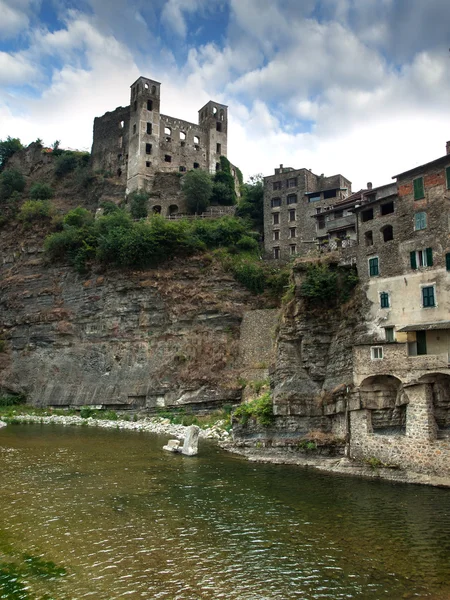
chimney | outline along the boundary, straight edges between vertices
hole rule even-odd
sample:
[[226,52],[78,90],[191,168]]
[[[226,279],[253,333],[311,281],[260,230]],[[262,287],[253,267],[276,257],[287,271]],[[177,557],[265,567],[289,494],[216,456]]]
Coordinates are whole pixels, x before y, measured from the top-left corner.
[[367,189],[370,190],[372,189],[372,182],[368,182],[367,185]]
[[447,141],[446,144],[446,154],[449,155],[450,153],[450,141]]

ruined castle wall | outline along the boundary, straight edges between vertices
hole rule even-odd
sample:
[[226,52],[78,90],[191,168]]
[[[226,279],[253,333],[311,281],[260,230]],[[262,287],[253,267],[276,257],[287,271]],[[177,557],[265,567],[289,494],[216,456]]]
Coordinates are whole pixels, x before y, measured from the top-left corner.
[[[207,133],[202,126],[161,114],[160,119],[160,159],[159,170],[162,172],[173,172],[174,170],[184,172],[195,168],[199,168],[203,170],[208,170],[207,152],[208,144],[208,138]],[[166,159],[170,158],[170,162]]]
[[92,167],[94,171],[105,171],[125,182],[126,182],[127,172],[128,149],[130,114],[130,106],[126,107],[121,107],[100,117],[95,118],[94,125],[92,152]]

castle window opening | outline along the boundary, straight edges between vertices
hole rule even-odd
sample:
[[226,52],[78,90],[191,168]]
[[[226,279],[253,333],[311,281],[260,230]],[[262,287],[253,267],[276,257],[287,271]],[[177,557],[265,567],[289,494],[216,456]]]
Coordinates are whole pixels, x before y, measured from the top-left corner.
[[414,220],[414,230],[416,231],[426,229],[427,225],[427,217],[426,212],[417,212],[419,213],[415,213]]
[[289,237],[292,238],[296,238],[296,227],[290,227],[289,230]]
[[282,182],[280,181],[276,181],[278,182],[273,182],[273,190],[281,190],[282,186]]
[[117,157],[119,162],[122,161],[123,156],[122,154],[118,154],[118,155]]
[[391,201],[391,202],[386,203],[381,205],[380,210],[381,215],[383,216],[385,215],[394,213],[394,202]]
[[370,220],[373,220],[374,217],[372,208],[369,209],[361,212],[361,218],[362,222],[366,222]]
[[133,134],[136,134],[136,124],[134,124],[133,127]]
[[180,144],[181,147],[185,147],[186,143],[185,141],[181,141]]
[[292,222],[296,220],[296,211],[291,209],[290,211],[289,209],[289,222]]
[[156,94],[156,86],[153,85],[151,89],[151,93],[154,94]]
[[147,122],[147,125],[146,130],[147,134],[151,135],[152,133],[152,124],[149,122]]
[[180,131],[179,133],[180,139],[181,140],[183,141],[186,140],[186,133],[184,131]]
[[119,167],[117,170],[117,176],[120,178],[122,174],[122,171]]
[[289,194],[287,197],[287,205],[296,204],[297,204],[297,195],[295,194]]
[[272,213],[272,224],[275,225],[279,225],[279,217],[280,217],[279,213]]
[[324,191],[323,197],[326,199],[335,198],[337,195],[337,190],[335,189],[331,189],[333,190],[328,190]]
[[448,167],[445,169],[446,177],[446,185],[447,189],[450,189],[450,167]]
[[393,227],[390,225],[388,225],[382,229],[383,241],[386,242],[390,241],[394,239],[393,232]]
[[370,229],[370,231],[366,231],[364,235],[365,243],[366,246],[372,246],[373,244],[373,233]]
[[172,162],[172,156],[170,155],[165,155],[164,160],[165,162],[170,163]]
[[216,145],[216,152],[217,154],[221,154],[221,145],[222,144],[218,143]]
[[277,260],[280,258],[280,248],[278,247],[274,247],[273,250],[273,258]]
[[184,166],[180,166],[179,168],[179,172],[186,172],[186,167]]
[[278,230],[274,230],[273,233],[273,241],[279,241],[280,239],[280,231]]
[[170,136],[166,136],[165,140],[168,144],[169,143],[171,142],[171,138]]
[[216,129],[218,132],[222,132],[222,123],[219,121],[217,121],[216,124]]
[[289,246],[290,254],[292,256],[296,254],[297,250],[297,246],[294,244]]
[[446,270],[449,271],[450,271],[450,253],[446,253],[445,257],[446,261]]
[[137,111],[137,102],[135,99],[133,107],[135,112]]
[[161,214],[161,210],[162,210],[161,206],[157,205],[155,205],[152,210],[153,210],[154,215],[155,214]]
[[213,111],[213,115],[216,115],[218,111],[217,108],[218,107],[213,106],[212,113]]
[[220,119],[223,123],[224,119],[224,110],[222,110],[224,109],[220,110]]
[[194,147],[196,151],[200,151],[200,146],[199,145],[195,145]]
[[168,209],[168,215],[174,215],[178,213],[178,206],[173,204],[174,205],[170,205]]
[[146,154],[150,155],[151,153],[152,155],[152,144],[148,143],[146,143]]
[[149,168],[151,167],[151,163],[150,161],[146,161],[146,167]]
[[147,100],[147,109],[148,111],[152,111],[153,109],[153,101],[151,100]]
[[121,121],[119,125],[119,126],[122,130],[124,127],[124,121]]
[[272,198],[271,201],[271,208],[276,208],[281,207],[281,198]]
[[193,168],[196,169],[198,169],[200,167],[199,163],[195,162],[193,164]]
[[218,171],[220,171],[220,164],[218,161],[215,166],[216,173]]
[[198,136],[194,136],[194,145],[199,145],[200,143],[200,138]]
[[149,87],[148,83],[145,83],[144,85],[144,89],[147,90],[149,89]]
[[171,136],[172,132],[171,128],[167,126],[165,126],[164,129],[164,134],[167,136]]

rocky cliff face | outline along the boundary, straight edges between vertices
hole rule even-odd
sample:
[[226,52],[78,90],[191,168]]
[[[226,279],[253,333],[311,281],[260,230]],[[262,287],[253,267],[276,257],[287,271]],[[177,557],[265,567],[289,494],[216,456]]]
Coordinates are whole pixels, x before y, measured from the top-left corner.
[[25,393],[34,405],[68,406],[93,404],[119,408],[191,405],[196,408],[240,400],[238,345],[240,324],[244,311],[256,307],[256,300],[207,257],[192,258],[187,261],[167,263],[160,269],[127,273],[119,272],[98,273],[83,279],[67,266],[45,266],[38,239],[30,239],[28,244],[21,244],[13,253],[11,246],[6,254],[0,283],[3,337],[6,341],[6,352],[0,354],[0,387],[4,391]]

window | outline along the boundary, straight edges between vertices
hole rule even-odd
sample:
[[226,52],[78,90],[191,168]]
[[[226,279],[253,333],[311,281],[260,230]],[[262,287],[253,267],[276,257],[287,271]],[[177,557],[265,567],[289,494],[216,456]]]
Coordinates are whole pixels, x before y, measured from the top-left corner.
[[122,130],[124,127],[124,121],[121,121],[119,125],[119,126]]
[[371,347],[371,359],[374,360],[379,360],[383,359],[383,347],[381,346],[373,346],[375,347]]
[[198,136],[194,136],[194,144],[197,145],[200,143],[200,138]]
[[136,102],[135,100],[133,105],[134,111],[137,111],[137,100]]
[[334,219],[337,219],[343,217],[343,210],[338,210],[334,211]]
[[390,306],[390,302],[389,293],[387,292],[381,292],[380,295],[380,307],[383,308],[389,308]]
[[280,217],[279,213],[273,213],[272,216],[272,224],[275,225],[279,225],[279,217]]
[[320,214],[322,212],[322,208],[320,207],[319,207],[314,210],[316,210],[316,214]]
[[447,167],[445,171],[446,173],[446,185],[447,189],[450,189],[450,167]]
[[434,307],[436,306],[435,301],[435,289],[433,284],[432,286],[430,286],[422,287],[422,306],[425,308],[430,307]]
[[394,239],[393,232],[393,228],[391,225],[387,225],[382,229],[383,241],[386,242],[390,241]]
[[150,161],[146,161],[146,166],[147,168],[151,167],[151,162]]
[[172,158],[171,155],[165,155],[164,160],[164,161],[168,163],[172,162]]
[[118,154],[117,158],[119,162],[122,161],[123,156],[122,154]]
[[186,167],[184,166],[180,166],[179,168],[179,172],[186,172]]
[[297,251],[297,246],[294,244],[289,246],[289,251],[291,256],[295,255]]
[[123,136],[120,136],[118,142],[118,147],[121,148],[122,148],[123,144]]
[[171,136],[172,132],[171,128],[167,126],[165,126],[164,129],[164,135],[169,136]]
[[180,131],[179,133],[180,139],[181,141],[185,141],[186,139],[186,133],[184,131]]
[[153,109],[153,101],[151,100],[147,100],[147,109],[148,111],[152,111]]
[[194,162],[193,164],[193,168],[196,169],[198,169],[200,165],[198,164],[200,163]]
[[368,246],[372,246],[373,244],[373,233],[372,231],[368,231],[364,233],[365,245]]
[[320,193],[319,195],[311,196],[309,197],[308,202],[313,202],[320,201],[321,199]]
[[381,215],[385,215],[389,214],[394,213],[394,202],[390,201],[392,202],[385,203],[381,205],[380,210]]
[[395,338],[394,327],[385,327],[385,337],[386,341],[391,343],[395,341]]
[[273,190],[280,190],[282,187],[282,182],[280,181],[276,181],[278,182],[273,182]]
[[216,130],[219,132],[223,131],[222,130],[222,123],[218,121],[217,123],[216,121]]
[[297,178],[292,178],[287,180],[287,186],[288,188],[292,188],[297,187]]
[[133,134],[136,134],[136,124],[134,124],[133,127]]
[[426,212],[419,212],[414,215],[414,230],[417,230],[415,231],[426,229],[427,225],[427,217]]
[[433,266],[433,256],[431,248],[427,248],[423,250],[419,250],[410,252],[410,260],[411,268],[415,270],[416,269],[422,267],[429,267]]
[[323,195],[324,199],[335,198],[337,194],[337,190],[335,189],[332,190],[327,190],[326,192],[325,190]]
[[446,253],[445,257],[446,261],[446,270],[449,271],[450,271],[450,253]]
[[221,166],[220,163],[217,162],[215,165],[215,168],[216,172],[220,171]]
[[296,236],[296,227],[290,227],[289,230],[289,237],[291,238],[295,238]]
[[423,177],[420,177],[413,180],[414,200],[416,200],[421,199],[425,197],[424,190],[424,182]]
[[287,196],[287,205],[293,204],[297,204],[297,195],[295,194],[291,194]]
[[146,133],[150,135],[152,134],[152,124],[149,122],[147,122]]
[[295,209],[291,209],[290,211],[289,209],[289,217],[288,215],[289,222],[292,222],[296,220],[296,213]]
[[317,219],[317,225],[319,230],[325,228],[325,218],[326,217],[322,216]]
[[278,230],[274,230],[273,233],[273,241],[279,241],[280,237],[280,231]]
[[222,144],[218,143],[216,145],[216,152],[217,154],[221,154],[221,145]]
[[375,258],[370,258],[368,262],[369,266],[369,275],[370,277],[379,275],[379,261],[378,257],[373,257]]
[[146,154],[152,154],[152,144],[148,143],[146,143]]
[[272,198],[271,201],[271,206],[272,208],[281,207],[281,198]]
[[275,259],[279,259],[280,257],[280,248],[278,247],[274,247],[273,250],[273,258]]
[[372,208],[361,212],[361,218],[362,222],[366,222],[373,219],[373,210]]

